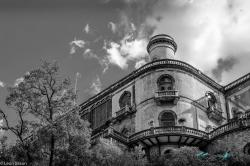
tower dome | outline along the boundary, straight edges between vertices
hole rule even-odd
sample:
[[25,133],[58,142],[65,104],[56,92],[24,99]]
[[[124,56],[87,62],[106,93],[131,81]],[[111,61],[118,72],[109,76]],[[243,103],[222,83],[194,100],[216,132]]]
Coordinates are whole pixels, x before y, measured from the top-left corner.
[[162,34],[154,36],[150,39],[150,40],[147,46],[147,50],[151,58],[151,62],[152,61],[159,59],[174,59],[174,55],[177,50],[177,45],[174,40],[173,38],[168,35]]

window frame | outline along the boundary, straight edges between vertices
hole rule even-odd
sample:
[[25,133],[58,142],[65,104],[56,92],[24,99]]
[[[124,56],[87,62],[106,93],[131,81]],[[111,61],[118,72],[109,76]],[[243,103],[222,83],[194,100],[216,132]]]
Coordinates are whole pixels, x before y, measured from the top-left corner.
[[[171,110],[165,110],[160,113],[158,118],[159,122],[159,126],[162,127],[172,127],[170,126],[165,126],[163,125],[164,121],[166,123],[170,123],[174,124],[171,126],[176,126],[177,122],[176,123],[177,119],[177,115]],[[168,119],[169,118],[163,118],[164,113],[165,114],[171,114],[172,116],[172,117]]]
[[119,100],[119,105],[120,109],[124,108],[126,105],[131,106],[131,92],[127,91],[124,91]]
[[[171,75],[167,74],[165,74],[161,75],[157,80],[157,83],[158,91],[164,91],[171,90],[175,90],[175,81],[173,77]],[[170,81],[161,81],[166,78]],[[164,90],[161,89],[164,88]]]

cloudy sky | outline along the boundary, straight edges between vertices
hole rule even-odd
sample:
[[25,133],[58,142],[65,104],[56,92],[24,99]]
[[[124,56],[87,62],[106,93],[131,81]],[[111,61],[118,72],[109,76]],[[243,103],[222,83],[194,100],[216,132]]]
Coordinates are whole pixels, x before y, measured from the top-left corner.
[[[79,101],[82,102],[122,78],[149,61],[146,45],[150,37],[157,34],[167,34],[173,37],[179,47],[176,53],[176,59],[189,63],[220,83],[225,85],[250,72],[250,1],[244,0],[163,0],[88,0],[21,0],[0,0],[0,108],[7,112],[11,121],[16,121],[11,109],[6,108],[5,99],[8,94],[6,87],[13,86],[22,80],[22,76],[29,71],[42,65],[40,59],[59,61],[61,68],[61,73],[64,77],[69,76],[74,80],[72,86],[75,86],[76,74],[78,78],[77,87],[79,91]],[[5,132],[11,137],[11,133]]]

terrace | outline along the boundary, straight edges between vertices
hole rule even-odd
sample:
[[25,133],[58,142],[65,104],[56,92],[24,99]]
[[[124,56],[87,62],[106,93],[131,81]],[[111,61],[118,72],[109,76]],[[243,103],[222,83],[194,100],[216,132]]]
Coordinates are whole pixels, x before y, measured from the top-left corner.
[[116,140],[126,145],[133,147],[137,145],[141,144],[145,146],[151,146],[159,144],[168,143],[182,144],[183,145],[203,147],[212,141],[226,134],[233,132],[237,130],[241,130],[243,128],[250,128],[250,116],[245,116],[243,118],[233,121],[221,126],[210,132],[206,132],[199,130],[183,126],[160,127],[152,127],[148,129],[138,132],[130,136],[126,136],[115,130],[111,126],[102,132],[92,137],[92,141],[95,142],[99,137],[107,138],[111,138]]

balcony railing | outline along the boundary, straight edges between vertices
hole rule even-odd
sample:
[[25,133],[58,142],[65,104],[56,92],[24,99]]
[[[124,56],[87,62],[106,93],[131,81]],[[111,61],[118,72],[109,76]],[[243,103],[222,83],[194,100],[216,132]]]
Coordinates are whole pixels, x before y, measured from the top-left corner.
[[92,137],[91,142],[94,142],[101,137],[108,138],[106,137],[111,137],[115,139],[128,145],[131,143],[138,141],[143,138],[146,137],[154,137],[164,135],[176,135],[181,134],[194,136],[205,140],[210,141],[226,133],[231,132],[234,130],[240,129],[243,127],[249,127],[250,129],[250,117],[247,118],[228,123],[217,128],[209,133],[199,130],[187,127],[181,126],[163,127],[159,127],[147,129],[136,133],[130,136],[126,136],[115,130],[112,127],[108,128],[101,133],[96,135]]
[[211,132],[209,134],[209,138],[210,140],[226,132],[231,131],[238,128],[246,127],[250,127],[250,118],[246,118],[248,119],[236,120],[234,121],[221,126],[217,128]]
[[161,102],[166,101],[173,101],[174,103],[175,104],[176,104],[179,98],[178,91],[176,90],[164,90],[166,91],[161,91],[155,92],[155,100],[157,104],[157,105],[161,105]]
[[221,111],[213,106],[211,106],[207,108],[208,117],[211,118],[212,118],[218,121],[219,122],[221,122],[223,120],[222,111]]
[[116,117],[117,117],[127,112],[130,112],[131,108],[129,105],[126,105],[126,106],[122,108],[118,111],[116,113]]
[[118,111],[116,113],[116,120],[120,121],[121,120],[126,118],[129,114],[134,113],[132,111],[132,107],[128,105],[126,105],[126,106],[122,108]]
[[175,97],[178,96],[178,91],[174,90],[167,90],[163,91],[159,91],[155,93],[155,97],[173,97],[171,96]]
[[130,135],[129,141],[132,142],[144,137],[150,136],[155,135],[153,136],[168,134],[184,134],[191,135],[203,138],[208,139],[208,136],[206,132],[191,128],[179,126],[174,126],[170,127],[158,127],[145,130],[142,131],[132,135],[131,137]]

